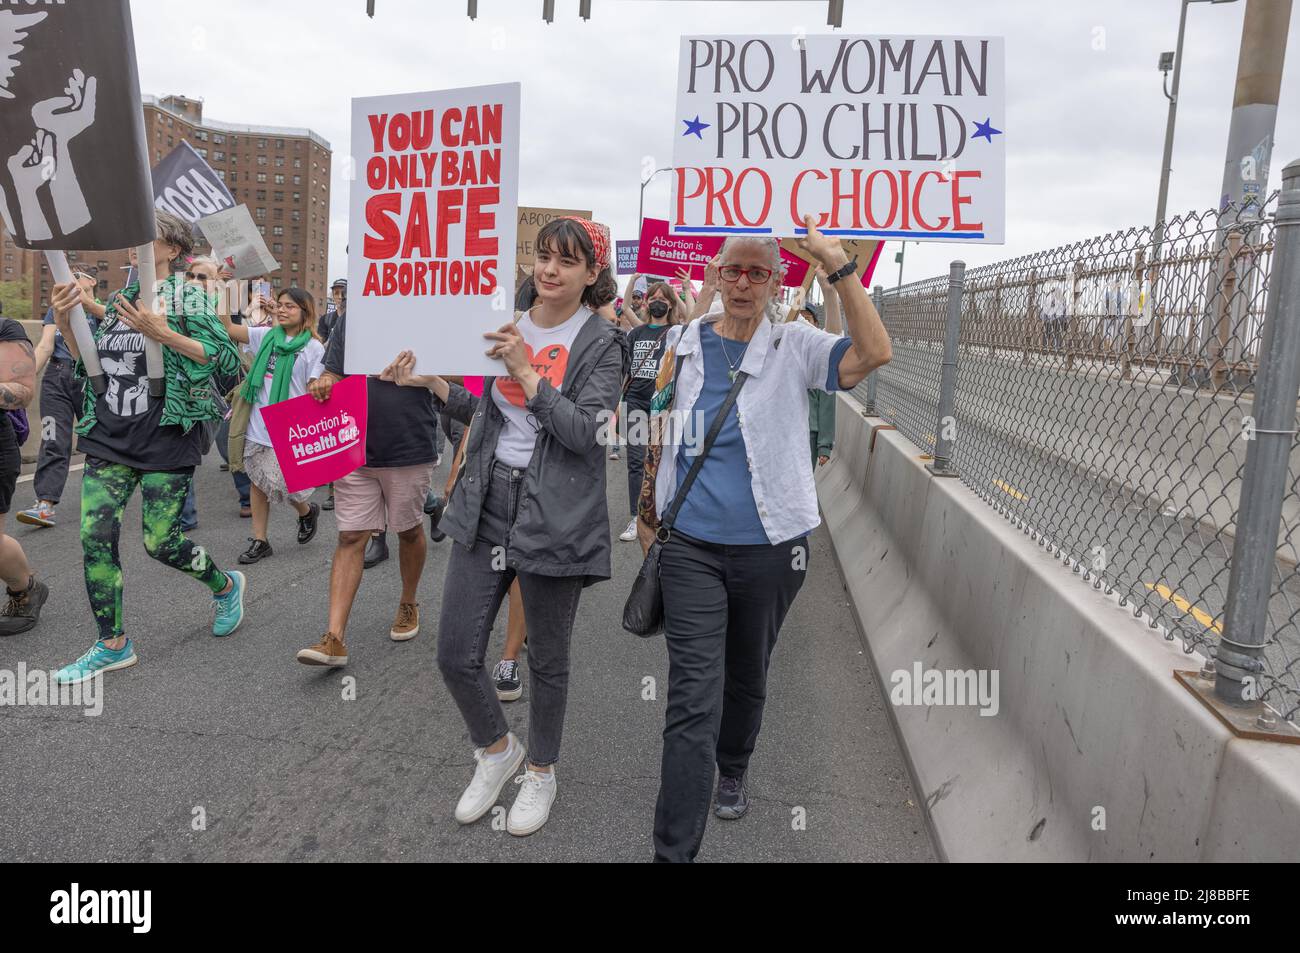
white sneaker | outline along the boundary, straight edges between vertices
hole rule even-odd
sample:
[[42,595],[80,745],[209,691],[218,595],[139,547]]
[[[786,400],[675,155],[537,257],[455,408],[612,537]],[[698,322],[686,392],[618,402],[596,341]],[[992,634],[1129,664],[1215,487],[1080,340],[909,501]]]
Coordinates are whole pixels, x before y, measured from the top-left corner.
[[622,541],[633,541],[638,538],[637,521],[634,517],[629,523],[626,529],[618,538]]
[[485,754],[485,749],[475,748],[474,755],[477,765],[473,778],[461,797],[455,810],[455,819],[462,824],[470,824],[477,820],[495,804],[506,782],[522,763],[525,756],[524,747],[511,732],[508,736],[509,745],[499,758]]
[[526,836],[540,829],[546,822],[557,793],[557,786],[554,766],[549,773],[530,770],[515,778],[515,783],[522,785],[507,818],[507,831],[516,836]]

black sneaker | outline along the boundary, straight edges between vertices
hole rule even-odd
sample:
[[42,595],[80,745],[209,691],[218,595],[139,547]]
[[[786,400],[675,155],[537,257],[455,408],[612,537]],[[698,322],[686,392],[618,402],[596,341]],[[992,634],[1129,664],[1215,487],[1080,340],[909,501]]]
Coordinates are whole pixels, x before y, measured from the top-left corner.
[[333,511],[335,507],[334,500],[334,495],[331,493],[321,507],[325,511]]
[[316,535],[318,519],[321,509],[317,503],[310,503],[309,514],[299,517],[297,540],[300,545],[308,543]]
[[493,670],[492,676],[495,683],[497,696],[500,701],[514,701],[522,696],[522,685],[518,670],[518,663],[513,660],[501,660]]
[[365,569],[372,568],[390,557],[385,533],[381,533],[376,536],[372,536],[366,547],[363,559],[363,565]]
[[741,818],[747,811],[749,807],[749,800],[743,776],[739,778],[720,777],[718,786],[715,805],[715,815],[721,819],[733,820]]
[[273,550],[268,541],[250,538],[250,545],[246,551],[239,555],[238,560],[239,564],[252,564],[273,555]]
[[39,619],[40,611],[49,594],[48,587],[32,576],[28,588],[24,591],[16,593],[6,587],[9,598],[4,610],[0,614],[0,636],[9,636],[19,634],[34,628]]

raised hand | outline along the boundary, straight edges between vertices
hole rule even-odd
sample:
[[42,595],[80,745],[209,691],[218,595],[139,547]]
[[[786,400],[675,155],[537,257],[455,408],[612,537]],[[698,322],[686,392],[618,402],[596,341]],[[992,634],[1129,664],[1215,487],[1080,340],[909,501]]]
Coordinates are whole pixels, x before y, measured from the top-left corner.
[[840,269],[849,259],[843,248],[839,238],[826,236],[820,232],[816,225],[814,217],[810,214],[804,217],[804,223],[807,230],[807,235],[796,240],[799,247],[814,258],[828,274]]

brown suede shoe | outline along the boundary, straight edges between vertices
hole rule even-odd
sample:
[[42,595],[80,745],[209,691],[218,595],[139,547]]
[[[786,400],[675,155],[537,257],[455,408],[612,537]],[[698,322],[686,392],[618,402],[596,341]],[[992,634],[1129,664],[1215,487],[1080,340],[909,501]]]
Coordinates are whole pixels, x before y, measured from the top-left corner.
[[345,665],[349,660],[343,640],[338,637],[331,632],[327,632],[318,643],[306,649],[300,650],[296,656],[297,660],[303,664],[320,666],[337,667]]
[[404,641],[412,639],[419,633],[419,618],[418,603],[400,603],[396,620],[390,631],[390,638],[395,641]]

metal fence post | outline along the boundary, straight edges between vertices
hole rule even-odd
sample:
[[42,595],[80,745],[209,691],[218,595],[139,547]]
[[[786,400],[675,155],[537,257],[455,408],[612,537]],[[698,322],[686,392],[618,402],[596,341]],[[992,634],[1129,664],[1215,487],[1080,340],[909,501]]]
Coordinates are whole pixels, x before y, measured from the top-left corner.
[[[1224,617],[1224,627],[1216,658],[1215,696],[1231,706],[1261,706],[1259,687],[1267,628],[1268,601],[1271,594],[1283,500],[1289,478],[1289,458],[1296,428],[1297,394],[1300,389],[1300,160],[1291,162],[1283,171],[1283,189],[1277,211],[1273,267],[1261,343],[1253,409],[1255,438],[1248,443]],[[1266,727],[1267,715],[1261,714],[1261,727]]]
[[958,476],[951,462],[955,437],[955,394],[962,299],[965,264],[961,261],[953,261],[950,266],[944,347],[938,413],[936,423],[934,461],[926,467],[934,476]]
[[[866,392],[864,406],[864,413],[873,416],[877,415],[876,401],[877,397],[878,375],[878,369],[869,373],[866,380]],[[878,315],[883,323],[884,315],[883,290],[882,285],[875,285],[873,291],[872,300]]]

